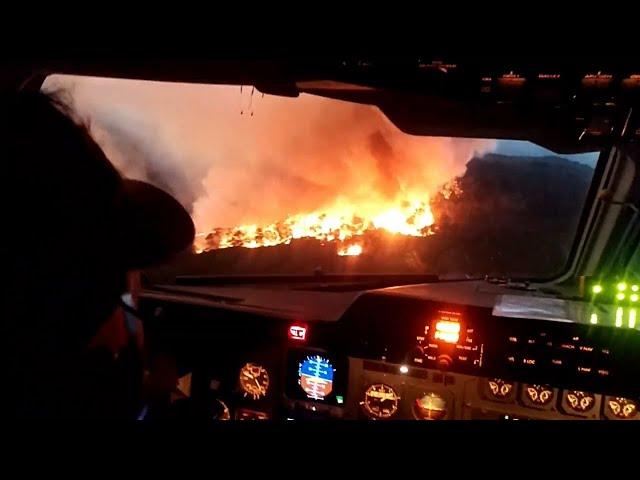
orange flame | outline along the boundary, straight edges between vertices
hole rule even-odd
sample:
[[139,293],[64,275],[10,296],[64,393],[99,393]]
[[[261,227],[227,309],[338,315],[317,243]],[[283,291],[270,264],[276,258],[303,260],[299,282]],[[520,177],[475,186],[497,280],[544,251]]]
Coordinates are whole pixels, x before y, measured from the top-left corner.
[[434,218],[428,203],[422,200],[413,199],[380,204],[366,205],[337,204],[326,211],[291,215],[281,221],[265,225],[243,225],[231,228],[216,228],[211,231],[197,233],[193,251],[200,253],[211,250],[233,247],[256,248],[290,243],[293,239],[314,238],[322,241],[338,243],[337,254],[343,256],[357,256],[363,252],[362,244],[349,241],[374,230],[383,230],[395,234],[419,237],[433,234]]
[[354,244],[350,245],[347,245],[349,246],[339,248],[337,252],[339,256],[357,256],[361,254],[363,250],[363,249],[362,245],[358,244]]

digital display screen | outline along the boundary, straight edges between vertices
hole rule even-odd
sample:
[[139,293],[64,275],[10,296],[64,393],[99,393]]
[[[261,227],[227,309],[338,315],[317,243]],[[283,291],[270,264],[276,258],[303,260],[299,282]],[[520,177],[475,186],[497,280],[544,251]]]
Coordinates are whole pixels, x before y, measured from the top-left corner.
[[288,354],[287,376],[286,381],[286,394],[288,398],[337,405],[343,404],[344,400],[346,376],[346,362],[339,359],[334,355],[324,351],[311,349],[291,349]]
[[440,310],[436,319],[433,325],[433,336],[434,340],[455,344],[460,340],[461,326],[461,315],[459,312],[455,312]]
[[298,372],[298,376],[301,387],[310,399],[318,400],[322,400],[330,394],[333,388],[334,367],[330,361],[324,356],[317,354],[313,354],[307,356],[300,364]]
[[455,322],[440,320],[435,323],[434,339],[438,340],[443,341],[447,343],[457,343],[460,337],[460,322]]

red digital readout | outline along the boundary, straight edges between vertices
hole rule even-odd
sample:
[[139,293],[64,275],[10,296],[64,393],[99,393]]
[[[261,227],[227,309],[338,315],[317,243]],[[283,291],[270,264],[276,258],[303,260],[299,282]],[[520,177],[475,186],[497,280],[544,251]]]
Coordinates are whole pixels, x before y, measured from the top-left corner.
[[292,340],[299,341],[305,341],[307,337],[308,327],[302,324],[297,323],[289,326],[288,334],[288,338]]

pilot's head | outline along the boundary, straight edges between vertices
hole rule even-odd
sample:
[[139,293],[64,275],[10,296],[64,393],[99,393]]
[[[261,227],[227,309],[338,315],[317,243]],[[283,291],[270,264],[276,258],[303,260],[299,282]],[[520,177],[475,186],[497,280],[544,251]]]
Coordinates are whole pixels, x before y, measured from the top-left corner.
[[[6,297],[2,319],[2,337],[9,346],[8,374],[17,406],[26,415],[82,414],[92,400],[80,401],[83,405],[69,406],[68,390],[96,387],[83,385],[87,372],[79,373],[75,367],[85,360],[91,341],[117,310],[121,295],[127,290],[127,273],[159,263],[191,244],[194,234],[194,226],[187,212],[173,197],[147,183],[123,179],[82,125],[75,121],[61,102],[40,92],[0,93],[1,196],[2,264]],[[112,373],[106,365],[104,372],[87,374],[98,384],[102,375],[108,376]],[[50,388],[55,388],[59,395],[51,395]]]

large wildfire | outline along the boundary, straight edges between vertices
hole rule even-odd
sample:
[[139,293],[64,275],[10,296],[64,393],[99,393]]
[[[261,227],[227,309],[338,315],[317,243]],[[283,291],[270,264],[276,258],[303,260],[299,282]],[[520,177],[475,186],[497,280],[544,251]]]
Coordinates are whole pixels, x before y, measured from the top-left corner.
[[[361,239],[366,233],[376,230],[383,230],[392,234],[420,237],[434,234],[434,216],[427,201],[416,199],[406,199],[393,204],[371,206],[363,211],[352,205],[338,205],[328,211],[297,214],[289,216],[283,220],[266,225],[243,225],[231,228],[217,228],[209,232],[201,232],[196,235],[194,249],[197,254],[215,249],[235,247],[254,248],[288,244],[294,239],[313,238],[329,244],[335,245],[337,254],[341,256],[359,256],[365,248]],[[460,189],[454,181],[443,187],[441,191],[445,197]]]
[[232,228],[218,228],[211,232],[204,232],[197,235],[194,248],[197,253],[218,248],[238,247],[255,248],[290,243],[292,239],[313,238],[326,242],[333,242],[338,246],[337,253],[344,256],[359,255],[364,249],[357,239],[369,231],[377,229],[385,230],[391,233],[414,236],[425,236],[433,233],[431,227],[435,221],[428,204],[418,200],[410,201],[402,201],[398,206],[383,208],[368,215],[363,215],[351,205],[325,212],[292,215],[282,221],[266,225],[245,225]]
[[191,212],[197,231],[194,247],[196,253],[233,247],[254,248],[288,244],[298,239],[312,238],[344,257],[361,255],[372,247],[365,240],[380,231],[388,236],[425,237],[436,233],[437,216],[431,210],[430,197],[437,192],[445,196],[457,186],[451,180],[464,171],[464,166],[474,153],[486,151],[494,146],[492,141],[411,136],[400,131],[375,107],[307,95],[291,98],[262,95],[250,87],[195,85],[57,76],[49,79],[45,88],[69,92],[76,112],[89,123],[94,137],[125,175],[150,181],[172,193]]

